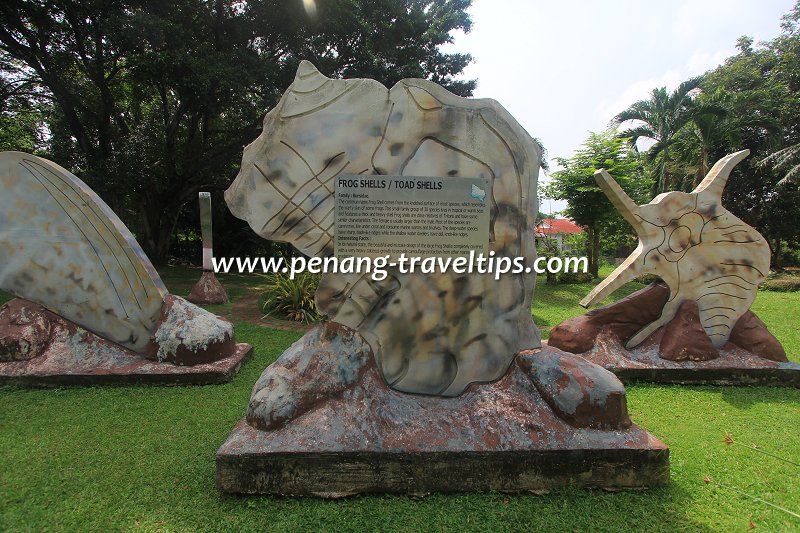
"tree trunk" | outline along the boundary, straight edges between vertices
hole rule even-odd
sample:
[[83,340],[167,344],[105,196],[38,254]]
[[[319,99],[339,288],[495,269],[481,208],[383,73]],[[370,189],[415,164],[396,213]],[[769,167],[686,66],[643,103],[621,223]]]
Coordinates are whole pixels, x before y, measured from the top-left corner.
[[151,262],[157,266],[167,265],[171,243],[178,221],[179,207],[169,206],[152,205],[142,208],[143,218],[143,232],[140,243]]
[[595,226],[587,226],[588,248],[588,265],[589,273],[595,278],[599,277],[600,238],[599,228]]
[[776,238],[773,246],[772,247],[772,261],[771,268],[775,270],[781,270],[782,268],[781,253],[782,255],[782,243],[780,238]]

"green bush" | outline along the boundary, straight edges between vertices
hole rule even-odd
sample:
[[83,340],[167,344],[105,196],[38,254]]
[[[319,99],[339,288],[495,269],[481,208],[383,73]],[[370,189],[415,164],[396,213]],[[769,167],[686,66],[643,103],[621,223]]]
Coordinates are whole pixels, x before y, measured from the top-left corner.
[[644,284],[648,285],[652,283],[662,282],[662,280],[659,276],[652,274],[645,274],[636,278],[635,281]]
[[280,274],[273,275],[266,285],[266,290],[263,296],[262,305],[262,311],[267,315],[277,314],[290,320],[306,322],[318,321],[322,317],[316,307],[314,298],[321,276],[304,272],[291,279],[287,276]]
[[800,291],[800,275],[793,273],[782,273],[778,274],[772,274],[764,281],[760,287],[763,290],[779,292],[793,292]]
[[559,283],[566,284],[575,284],[588,283],[592,282],[594,278],[590,273],[586,272],[563,272],[559,274],[558,279]]

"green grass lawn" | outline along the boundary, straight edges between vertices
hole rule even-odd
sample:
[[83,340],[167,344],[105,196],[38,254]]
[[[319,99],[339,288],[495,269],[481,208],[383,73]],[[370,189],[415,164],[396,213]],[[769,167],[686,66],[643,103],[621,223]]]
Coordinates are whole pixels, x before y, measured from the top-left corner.
[[[615,492],[575,489],[556,490],[544,495],[462,494],[416,498],[401,496],[362,496],[339,501],[261,497],[223,497],[214,487],[214,453],[244,412],[252,386],[263,369],[301,335],[247,324],[236,324],[238,339],[255,345],[255,354],[230,384],[198,387],[109,387],[36,390],[0,388],[0,531],[79,530],[209,531],[422,530],[492,531],[496,530],[597,531],[635,530],[742,531],[752,522],[762,531],[800,530],[800,519],[724,487],[731,487],[790,510],[800,513],[800,468],[762,452],[800,463],[800,390],[776,387],[696,387],[629,385],[628,403],[632,418],[671,447],[671,481],[667,486],[651,490]],[[785,345],[792,359],[797,361],[800,342],[796,328],[800,293],[761,293],[753,308]],[[539,281],[533,311],[537,324],[551,326],[582,311],[577,302],[592,284],[550,287]],[[195,270],[167,269],[162,277],[174,292],[185,295],[200,273]],[[259,280],[245,276],[224,280],[234,299]],[[743,445],[726,445],[722,440],[727,433]]]

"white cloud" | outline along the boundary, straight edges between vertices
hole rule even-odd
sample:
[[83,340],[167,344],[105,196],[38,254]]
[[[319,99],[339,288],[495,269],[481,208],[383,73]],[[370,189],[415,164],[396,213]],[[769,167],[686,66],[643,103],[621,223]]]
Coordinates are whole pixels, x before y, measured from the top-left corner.
[[687,63],[687,74],[691,76],[703,74],[709,70],[713,69],[722,64],[727,58],[733,56],[738,52],[733,48],[725,49],[712,53],[700,51],[695,52],[689,59]]
[[660,87],[667,87],[667,90],[674,90],[684,79],[683,75],[678,72],[670,70],[658,77],[639,80],[627,86],[619,95],[616,99],[602,101],[596,106],[595,111],[597,118],[608,122],[617,114],[628,107],[636,101],[648,99],[653,89]]
[[717,32],[719,28],[740,26],[748,21],[742,19],[742,13],[747,13],[752,9],[752,5],[742,0],[691,0],[684,3],[677,11],[673,25],[673,34],[676,39],[689,42],[700,40],[705,34]]
[[687,61],[685,67],[680,70],[668,70],[660,76],[639,80],[627,86],[616,99],[600,101],[595,109],[595,113],[598,118],[610,121],[612,117],[635,102],[641,100],[648,99],[653,89],[665,86],[669,92],[676,89],[680,83],[693,76],[701,75],[723,63],[728,57],[735,55],[736,51],[726,49],[711,53],[702,51],[695,52]]
[[[713,68],[735,52],[735,40],[742,35],[752,35],[756,41],[774,38],[779,32],[780,16],[792,9],[795,0],[677,0],[665,3],[650,3],[639,0],[607,0],[603,2],[534,0],[475,0],[470,10],[474,24],[471,34],[456,33],[454,45],[447,49],[472,53],[476,61],[466,69],[465,77],[479,79],[476,96],[497,99],[533,135],[544,143],[550,157],[570,157],[587,138],[588,132],[604,130],[612,117],[636,101],[648,98],[653,88],[665,86],[672,91],[684,80]],[[559,169],[551,158],[552,171]]]

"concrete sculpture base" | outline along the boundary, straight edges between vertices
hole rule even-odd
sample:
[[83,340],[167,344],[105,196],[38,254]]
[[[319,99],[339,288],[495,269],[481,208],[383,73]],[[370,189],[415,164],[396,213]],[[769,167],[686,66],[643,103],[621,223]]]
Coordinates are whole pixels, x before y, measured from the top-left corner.
[[656,319],[669,295],[668,289],[662,284],[653,284],[615,303],[568,320],[554,327],[550,332],[549,345],[578,355],[613,372],[623,381],[644,381],[664,383],[736,385],[780,385],[800,387],[800,365],[789,361],[781,344],[752,312],[748,311],[735,323],[728,341],[720,349],[714,346],[702,328],[697,304],[690,299],[681,303],[674,317],[652,333],[641,344],[629,349],[624,344],[647,324]]
[[266,370],[255,387],[246,419],[239,423],[217,453],[217,485],[223,492],[340,497],[361,493],[384,492],[416,494],[475,490],[538,491],[568,485],[610,488],[640,488],[666,483],[669,473],[669,451],[665,445],[629,421],[623,387],[613,375],[576,357],[548,347],[521,352],[500,381],[471,385],[461,396],[448,398],[403,393],[389,388],[379,373],[370,350],[355,331],[330,322],[306,334]]
[[[337,498],[363,493],[397,493],[420,495],[436,492],[494,491],[507,492],[538,492],[564,486],[596,487],[615,489],[648,487],[667,483],[669,476],[669,451],[665,445],[636,426],[623,433],[611,432],[613,438],[605,439],[595,434],[610,433],[594,430],[575,430],[568,443],[557,446],[544,444],[477,450],[441,447],[422,451],[411,443],[405,448],[394,449],[366,446],[355,449],[335,449],[323,438],[313,446],[274,446],[272,436],[249,427],[243,419],[217,453],[217,487],[227,493],[310,496]],[[306,436],[311,437],[315,430],[309,426]],[[431,429],[436,432],[436,420],[431,420]]]
[[204,271],[199,281],[193,287],[186,299],[191,302],[198,305],[210,305],[225,304],[229,302],[229,297],[225,288],[211,271]]
[[696,361],[687,360],[678,362],[665,359],[659,355],[659,347],[665,331],[661,328],[652,335],[642,344],[631,350],[626,349],[618,337],[613,332],[603,331],[598,336],[594,347],[589,351],[578,354],[586,359],[611,371],[624,382],[646,382],[680,384],[745,385],[770,385],[800,387],[800,364],[786,361],[782,362],[768,360],[757,356],[729,342],[719,352],[719,356],[713,359]]
[[[227,382],[236,374],[242,363],[253,351],[249,344],[233,342],[232,337],[190,353],[187,344],[181,344],[174,354],[160,355],[155,344],[149,359],[142,355],[102,338],[71,322],[31,302],[18,299],[9,302],[0,309],[0,385],[31,386],[45,386],[142,383],[157,384],[202,384]],[[179,339],[186,333],[178,330],[166,331],[168,327],[174,327],[168,317],[159,330],[164,336]],[[189,321],[181,320],[175,327],[180,328]],[[181,306],[170,302],[169,307]]]

